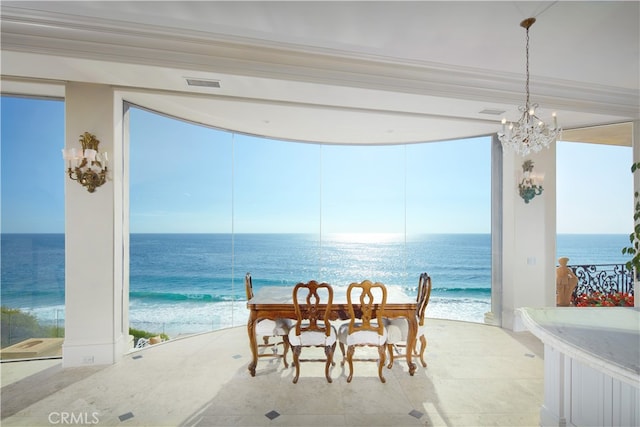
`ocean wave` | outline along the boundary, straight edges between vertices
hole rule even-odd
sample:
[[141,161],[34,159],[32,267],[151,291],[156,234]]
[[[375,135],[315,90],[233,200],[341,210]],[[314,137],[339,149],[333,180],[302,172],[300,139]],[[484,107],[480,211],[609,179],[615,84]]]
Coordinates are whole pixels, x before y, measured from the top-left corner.
[[[471,295],[475,295],[489,298],[491,294],[491,287],[432,287],[432,295],[441,295],[454,298],[459,297],[463,297]],[[409,295],[415,295],[417,291],[417,287],[413,286],[403,287],[404,292]]]
[[161,301],[170,302],[183,301],[206,302],[223,302],[228,300],[228,298],[221,296],[215,296],[210,294],[200,293],[176,293],[164,292],[142,291],[134,291],[130,292],[130,299],[137,299],[145,301]]
[[432,293],[445,294],[465,294],[474,293],[490,295],[491,293],[491,288],[483,287],[472,287],[468,288],[460,287],[445,288],[447,287],[439,288],[434,288],[432,289]]

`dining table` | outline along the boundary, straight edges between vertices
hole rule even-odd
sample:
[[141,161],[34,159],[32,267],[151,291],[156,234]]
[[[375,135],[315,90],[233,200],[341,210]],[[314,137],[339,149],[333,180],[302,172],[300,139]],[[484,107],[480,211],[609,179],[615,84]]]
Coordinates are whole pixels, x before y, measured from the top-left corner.
[[[293,286],[265,286],[256,290],[253,298],[247,301],[247,307],[249,311],[249,317],[247,327],[252,357],[248,367],[251,376],[255,376],[258,358],[258,346],[255,328],[257,322],[263,319],[269,319],[273,320],[283,318],[297,320],[293,300]],[[387,286],[387,299],[383,314],[384,318],[406,318],[408,325],[407,349],[414,349],[418,327],[416,315],[417,304],[416,299],[409,296],[402,292],[400,287]],[[330,320],[336,321],[350,319],[346,295],[346,288],[334,287],[334,294],[330,312]],[[414,375],[417,366],[413,361],[413,351],[408,350],[406,359],[410,375]],[[357,317],[361,314],[358,302],[353,302],[354,310]],[[372,316],[376,316],[378,305],[375,305]],[[318,306],[324,311],[326,304]]]

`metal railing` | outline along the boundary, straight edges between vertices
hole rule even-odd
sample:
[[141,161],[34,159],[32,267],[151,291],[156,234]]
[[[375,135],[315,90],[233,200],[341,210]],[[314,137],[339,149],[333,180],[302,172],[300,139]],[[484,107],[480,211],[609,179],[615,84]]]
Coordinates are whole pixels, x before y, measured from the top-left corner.
[[589,295],[597,292],[602,294],[623,293],[634,294],[634,287],[633,272],[627,268],[625,264],[602,264],[598,265],[569,265],[578,279],[577,285],[573,293],[572,300],[582,295]]

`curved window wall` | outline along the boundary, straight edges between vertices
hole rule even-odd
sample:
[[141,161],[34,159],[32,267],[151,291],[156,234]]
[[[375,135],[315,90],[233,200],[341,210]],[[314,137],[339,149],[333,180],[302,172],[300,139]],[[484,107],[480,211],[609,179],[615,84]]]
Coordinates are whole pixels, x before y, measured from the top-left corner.
[[[427,270],[435,281],[428,316],[482,322],[483,313],[489,310],[491,272],[490,233],[490,138],[390,146],[341,146],[278,141],[207,128],[132,107],[130,135],[131,326],[173,336],[244,324],[247,316],[243,280],[245,272],[252,272],[255,286],[286,285],[314,278],[344,287],[351,281],[370,277],[413,295],[419,273]],[[64,334],[64,176],[59,150],[64,144],[64,101],[2,96],[1,270],[3,359],[6,348],[34,337],[57,339],[56,352]],[[612,185],[597,179],[610,203],[622,198],[627,201],[632,182],[630,148],[572,144],[570,157],[564,153],[565,142],[558,143],[558,229],[561,234],[564,224],[577,224],[575,197],[581,197],[561,174],[586,162],[576,157],[596,150],[616,164],[609,165],[612,171],[622,171]],[[612,245],[587,244],[612,250],[598,252],[597,262],[612,253],[618,254],[629,233],[575,236],[616,238]],[[579,259],[559,234],[558,253]],[[560,217],[568,212],[572,221],[567,223]],[[611,185],[620,187],[614,196]]]
[[299,281],[320,280],[338,287],[366,279],[379,281],[414,296],[419,274],[425,270],[433,276],[432,316],[481,322],[485,312],[490,310],[491,265],[490,240],[490,138],[419,144],[376,146],[313,144],[270,139],[198,126],[134,107],[130,109],[130,326],[171,336],[246,324],[248,314],[245,302],[244,275],[251,272],[255,290],[263,286],[291,286]]

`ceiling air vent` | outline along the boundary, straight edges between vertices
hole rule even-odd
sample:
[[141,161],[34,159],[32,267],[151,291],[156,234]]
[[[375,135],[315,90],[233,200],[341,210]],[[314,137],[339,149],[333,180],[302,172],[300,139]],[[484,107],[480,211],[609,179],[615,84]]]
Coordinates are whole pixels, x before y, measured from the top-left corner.
[[201,79],[189,78],[185,78],[186,81],[189,86],[207,87],[214,88],[220,88],[220,81],[218,80],[209,80]]

